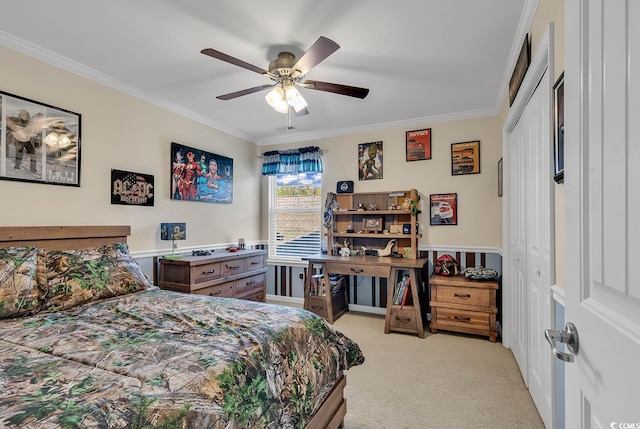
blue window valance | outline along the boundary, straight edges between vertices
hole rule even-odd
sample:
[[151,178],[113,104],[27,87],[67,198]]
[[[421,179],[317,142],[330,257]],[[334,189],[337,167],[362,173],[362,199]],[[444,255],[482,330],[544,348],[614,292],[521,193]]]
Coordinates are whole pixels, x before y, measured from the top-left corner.
[[319,147],[313,146],[303,148],[283,150],[279,151],[270,151],[263,153],[262,175],[291,174],[295,174],[307,172],[323,172],[322,159],[322,151]]

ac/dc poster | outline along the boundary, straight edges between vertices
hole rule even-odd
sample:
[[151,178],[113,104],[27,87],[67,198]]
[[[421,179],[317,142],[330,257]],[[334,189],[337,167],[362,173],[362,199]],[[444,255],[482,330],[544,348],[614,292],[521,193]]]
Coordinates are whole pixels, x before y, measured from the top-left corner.
[[125,205],[154,206],[154,176],[152,175],[112,169],[111,172],[111,204]]

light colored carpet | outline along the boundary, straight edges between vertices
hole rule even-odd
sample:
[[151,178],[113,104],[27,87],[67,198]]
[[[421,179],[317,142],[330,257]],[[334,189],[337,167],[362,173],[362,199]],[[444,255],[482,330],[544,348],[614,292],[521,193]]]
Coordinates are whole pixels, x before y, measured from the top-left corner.
[[396,333],[384,334],[384,316],[348,312],[335,322],[334,327],[358,343],[365,356],[365,364],[347,370],[347,385],[345,393],[347,401],[346,429],[383,429],[446,428],[545,429],[522,378],[512,353],[500,343],[490,343],[486,338],[447,333],[427,334],[427,338],[421,339],[414,335]]

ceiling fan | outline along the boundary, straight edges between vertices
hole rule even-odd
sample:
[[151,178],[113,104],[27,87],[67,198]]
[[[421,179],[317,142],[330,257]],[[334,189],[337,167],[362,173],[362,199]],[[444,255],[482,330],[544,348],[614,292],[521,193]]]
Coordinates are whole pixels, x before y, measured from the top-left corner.
[[337,43],[321,35],[316,41],[303,55],[300,59],[296,60],[295,55],[289,52],[280,52],[278,58],[270,62],[267,70],[258,67],[211,48],[203,49],[201,53],[260,74],[271,79],[274,83],[261,85],[246,89],[222,95],[215,97],[221,100],[229,100],[271,88],[270,92],[265,97],[270,106],[280,113],[289,113],[292,108],[296,116],[308,115],[307,102],[296,88],[297,85],[303,88],[334,93],[357,98],[363,99],[369,94],[369,89],[338,84],[305,79],[306,74],[340,47]]

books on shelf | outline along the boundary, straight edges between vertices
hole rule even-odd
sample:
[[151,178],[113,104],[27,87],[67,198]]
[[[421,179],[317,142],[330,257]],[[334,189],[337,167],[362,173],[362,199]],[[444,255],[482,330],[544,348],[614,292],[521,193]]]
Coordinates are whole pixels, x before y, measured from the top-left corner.
[[330,290],[331,294],[334,295],[341,291],[343,287],[343,275],[329,274],[329,288],[327,285],[324,274],[316,274],[311,277],[310,281],[309,296],[326,296],[328,290]]
[[412,304],[411,297],[410,276],[406,275],[396,284],[392,301],[392,305],[408,305]]

